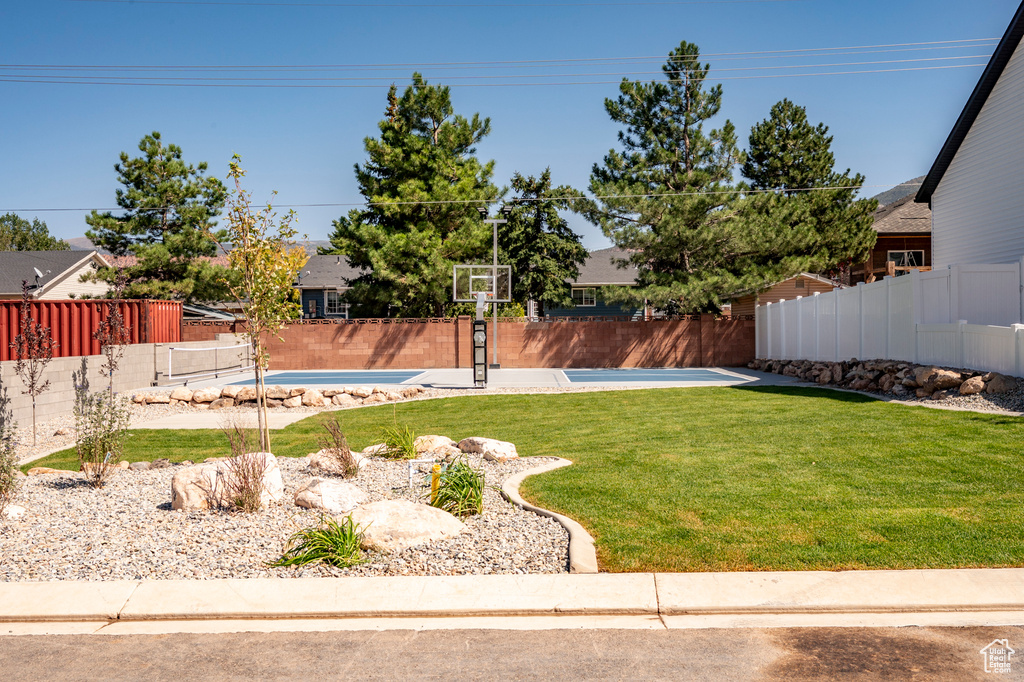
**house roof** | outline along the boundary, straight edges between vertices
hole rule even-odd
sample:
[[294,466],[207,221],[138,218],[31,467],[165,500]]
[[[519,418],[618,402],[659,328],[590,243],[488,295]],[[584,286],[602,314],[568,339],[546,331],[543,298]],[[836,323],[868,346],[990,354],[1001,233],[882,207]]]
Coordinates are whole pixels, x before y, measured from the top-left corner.
[[345,256],[333,255],[312,255],[300,271],[299,279],[295,287],[302,289],[347,288],[346,280],[356,278],[364,274],[363,270],[352,267]]
[[930,203],[932,195],[952,161],[1024,35],[1024,2],[1022,2],[966,104],[916,196],[915,201],[922,203]]
[[44,290],[49,284],[58,280],[70,270],[76,269],[89,260],[97,260],[97,264],[107,265],[105,261],[94,251],[2,251],[0,255],[0,295],[21,294],[23,281],[27,281],[31,288],[37,283],[35,270],[37,269],[44,274],[38,280],[38,291]]
[[580,268],[580,275],[572,283],[577,285],[596,286],[620,285],[631,286],[635,285],[638,271],[635,265],[629,265],[624,268],[620,268],[615,264],[614,259],[628,258],[630,252],[613,247],[591,252],[585,262]]
[[904,235],[908,234],[927,235],[931,234],[931,211],[928,205],[914,202],[914,195],[908,195],[894,202],[878,208],[874,214],[873,229],[881,235]]

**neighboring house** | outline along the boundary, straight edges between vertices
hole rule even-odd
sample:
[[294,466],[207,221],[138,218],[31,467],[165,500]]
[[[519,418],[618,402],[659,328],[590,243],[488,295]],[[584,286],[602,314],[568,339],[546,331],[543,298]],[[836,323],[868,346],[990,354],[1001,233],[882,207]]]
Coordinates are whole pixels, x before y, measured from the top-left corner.
[[877,232],[877,240],[869,259],[859,270],[855,267],[851,273],[850,283],[869,282],[886,275],[901,275],[913,270],[930,270],[932,262],[931,249],[931,212],[927,205],[914,202],[914,195],[910,194],[877,209],[874,215],[873,229]]
[[782,300],[790,300],[819,293],[829,292],[836,288],[835,284],[829,279],[812,273],[800,273],[800,274],[773,285],[757,293],[744,295],[733,299],[731,303],[731,316],[735,317],[744,316],[753,316],[755,307],[769,303],[776,303]]
[[1017,262],[1024,256],[1024,172],[1020,163],[1024,156],[1024,31],[1024,6],[1022,2],[916,196],[916,201],[930,205],[932,213],[932,241],[933,267],[944,267],[951,264],[994,264]]
[[614,261],[628,257],[627,251],[613,247],[591,252],[585,262],[580,268],[579,277],[569,283],[574,304],[574,308],[556,308],[544,311],[546,317],[589,317],[594,316],[633,317],[643,312],[640,308],[623,308],[618,304],[607,303],[599,298],[599,288],[605,286],[635,286],[638,272],[636,266],[630,265],[625,268],[619,268]]
[[96,251],[2,251],[0,255],[0,299],[8,300],[22,298],[22,281],[28,282],[31,296],[34,300],[59,300],[73,298],[91,298],[100,297],[107,293],[109,286],[104,282],[81,282],[82,275],[93,272],[98,268],[110,266]]
[[295,287],[300,291],[303,314],[303,318],[349,318],[349,304],[344,301],[344,293],[350,288],[346,281],[360,276],[362,271],[352,267],[345,256],[331,255],[312,255],[300,271]]

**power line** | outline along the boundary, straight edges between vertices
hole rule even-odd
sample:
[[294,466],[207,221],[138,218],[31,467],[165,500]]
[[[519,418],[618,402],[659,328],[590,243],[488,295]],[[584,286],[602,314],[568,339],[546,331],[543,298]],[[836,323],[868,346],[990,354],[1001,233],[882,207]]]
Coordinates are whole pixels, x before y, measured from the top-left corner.
[[[754,189],[748,188],[741,191],[737,189],[716,191],[628,194],[585,196],[570,196],[514,199],[521,203],[528,202],[569,201],[639,198],[663,198],[695,196],[742,194],[768,194],[780,191],[773,189]],[[487,205],[497,203],[497,200],[454,200],[330,203],[280,204],[274,208],[330,208],[413,205]],[[0,212],[9,213],[107,211],[123,210],[122,207],[106,208],[20,208],[0,209]],[[812,192],[821,191],[875,189],[880,188],[891,189],[892,185],[863,185],[787,188],[785,192]],[[163,211],[174,207],[154,207],[143,210],[148,211]],[[918,187],[923,183],[900,183],[899,186]],[[503,203],[512,203],[512,199]]]
[[[59,80],[58,78],[72,78],[71,76],[50,78],[38,77],[10,77],[0,76],[0,82],[43,84],[58,84],[145,87],[240,88],[317,89],[361,89],[390,87],[390,84],[335,84],[329,83],[310,84],[281,83],[156,83],[148,82]],[[745,80],[873,74],[878,73],[890,73],[984,67],[985,63],[971,64],[846,71],[738,76],[727,76],[713,79],[717,81],[730,80]],[[620,81],[563,81],[558,82],[480,83],[452,83],[447,87],[534,87],[620,84]]]
[[604,2],[520,3],[510,2],[488,3],[362,3],[306,2],[289,3],[279,2],[248,2],[217,0],[64,0],[68,2],[111,4],[201,6],[222,6],[256,8],[382,8],[456,8],[460,9],[479,8],[565,8],[640,6],[730,5],[741,4],[783,3],[809,2],[814,0],[674,0],[654,1],[640,0],[633,2]]

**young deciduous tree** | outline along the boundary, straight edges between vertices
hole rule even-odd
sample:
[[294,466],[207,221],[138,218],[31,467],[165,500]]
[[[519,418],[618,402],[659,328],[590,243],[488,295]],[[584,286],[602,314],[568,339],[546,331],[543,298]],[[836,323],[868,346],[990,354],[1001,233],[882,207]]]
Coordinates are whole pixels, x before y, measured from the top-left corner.
[[49,328],[31,317],[31,297],[27,281],[22,282],[22,299],[20,308],[19,331],[10,345],[16,360],[15,372],[22,380],[25,386],[23,393],[30,396],[32,403],[33,446],[37,441],[36,416],[37,397],[49,388],[50,382],[42,379],[46,369],[53,356],[53,350],[59,345],[53,339]]
[[735,205],[740,195],[731,184],[733,166],[743,161],[733,124],[726,119],[718,129],[706,130],[705,125],[720,113],[722,86],[706,87],[709,65],[700,63],[699,47],[683,41],[669,56],[662,69],[666,79],[647,83],[623,79],[618,98],[605,100],[605,107],[612,120],[624,126],[617,136],[623,150],[609,150],[602,164],[593,166],[589,190],[601,199],[583,211],[618,246],[630,252],[629,260],[638,267],[638,286],[605,292],[610,300],[638,305],[647,301],[660,308],[678,307],[685,312],[713,307],[743,279],[741,260],[752,248],[742,223],[737,218]]
[[118,369],[126,347],[130,341],[130,330],[126,323],[121,307],[126,283],[126,278],[122,269],[117,268],[111,295],[104,301],[105,309],[105,314],[93,336],[99,341],[105,358],[104,362],[100,369],[101,374],[108,378],[108,393],[110,401],[114,399],[113,380],[114,374]]
[[546,169],[539,177],[525,177],[518,173],[512,177],[511,188],[518,197],[505,225],[498,226],[499,261],[512,267],[512,299],[525,308],[528,301],[533,300],[550,307],[571,307],[572,300],[567,281],[579,277],[579,268],[586,260],[588,253],[581,243],[581,237],[570,229],[566,220],[559,214],[559,210],[573,210],[573,197],[583,197],[582,193],[568,186],[552,187],[550,169]]
[[380,138],[365,138],[367,163],[354,167],[360,191],[369,205],[335,221],[330,240],[333,247],[322,252],[347,256],[351,265],[367,272],[350,282],[352,289],[345,295],[361,315],[415,317],[442,316],[451,305],[451,280],[453,264],[477,262],[489,253],[489,229],[482,223],[476,207],[498,198],[499,189],[491,183],[493,162],[481,163],[475,155],[475,145],[490,132],[490,121],[475,114],[469,119],[454,113],[449,88],[430,85],[416,72],[411,86],[399,97],[394,86],[389,90],[386,117],[379,124]]
[[[219,300],[227,293],[223,284],[227,269],[211,264],[208,259],[216,255],[217,244],[212,231],[216,224],[215,218],[224,205],[226,189],[219,179],[205,175],[207,164],[190,165],[182,161],[182,148],[172,144],[165,145],[157,131],[142,138],[138,146],[143,156],[132,158],[124,151],[114,168],[123,187],[116,190],[116,202],[125,211],[121,216],[93,211],[86,219],[91,228],[86,234],[95,245],[107,249],[115,256],[134,255],[138,261],[123,270],[127,280],[125,295],[129,298],[151,298],[205,301]],[[113,268],[100,270],[98,277],[112,283],[117,274]]]
[[244,312],[245,320],[244,334],[250,343],[255,369],[255,380],[260,448],[262,452],[270,452],[270,441],[265,392],[264,372],[269,366],[269,352],[264,343],[267,337],[278,332],[288,320],[298,317],[301,313],[301,305],[293,300],[292,293],[294,280],[307,259],[304,249],[295,245],[294,212],[290,210],[280,221],[269,202],[263,209],[253,210],[250,194],[240,185],[245,172],[240,166],[241,158],[236,154],[231,161],[229,175],[235,187],[228,198],[227,236],[232,248],[226,253],[235,278],[226,284]]
[[70,245],[66,242],[50,235],[46,223],[35,218],[30,222],[13,213],[8,213],[0,217],[0,251],[43,251],[70,250]]

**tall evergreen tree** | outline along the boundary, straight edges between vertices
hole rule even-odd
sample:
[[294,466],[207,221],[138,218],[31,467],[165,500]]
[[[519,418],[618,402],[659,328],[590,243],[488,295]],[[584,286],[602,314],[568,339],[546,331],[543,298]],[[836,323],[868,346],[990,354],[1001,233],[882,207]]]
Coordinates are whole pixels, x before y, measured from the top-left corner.
[[581,243],[581,237],[570,229],[566,220],[559,214],[559,210],[573,209],[573,197],[583,197],[582,193],[568,186],[552,187],[550,169],[546,169],[539,177],[525,177],[518,173],[512,177],[511,188],[518,196],[518,202],[510,213],[507,224],[500,227],[498,235],[500,263],[512,265],[512,299],[525,307],[528,300],[538,301],[542,307],[571,307],[572,301],[567,281],[579,277],[579,268],[586,260],[588,253]]
[[828,127],[821,123],[816,126],[809,124],[805,108],[785,99],[772,106],[769,117],[751,128],[747,158],[741,171],[755,190],[773,190],[781,193],[782,199],[757,199],[763,210],[781,226],[800,224],[806,232],[802,246],[794,248],[793,255],[801,257],[805,271],[827,271],[845,261],[859,261],[867,257],[876,240],[872,215],[877,206],[874,200],[856,200],[857,190],[865,180],[859,173],[851,177],[849,168],[842,174],[835,170]]
[[352,281],[347,297],[357,314],[407,317],[442,316],[451,306],[451,280],[453,264],[476,262],[489,252],[489,229],[481,221],[476,207],[499,197],[499,189],[492,184],[493,162],[481,163],[476,156],[475,145],[490,132],[490,121],[475,114],[469,119],[454,113],[448,88],[428,84],[417,72],[413,74],[412,83],[399,98],[395,86],[389,90],[386,117],[379,123],[380,137],[364,139],[368,159],[364,165],[355,167],[357,182],[369,206],[354,210],[335,221],[328,253],[346,255],[352,266],[365,269],[366,274]]
[[638,267],[638,286],[605,293],[609,300],[637,304],[647,301],[661,308],[679,307],[687,311],[714,307],[743,277],[743,267],[736,261],[752,249],[734,208],[739,195],[731,185],[733,166],[743,161],[732,122],[725,120],[720,128],[706,131],[705,124],[720,113],[722,86],[706,87],[709,65],[700,63],[699,47],[685,41],[670,53],[663,69],[665,80],[646,83],[623,79],[617,100],[606,99],[605,108],[612,120],[624,127],[617,136],[623,151],[609,150],[602,165],[594,164],[589,189],[600,199],[584,211],[618,247],[631,251],[629,260]]
[[70,245],[66,242],[50,235],[46,223],[35,218],[31,222],[13,213],[8,213],[0,217],[0,251],[35,251],[70,250]]
[[[118,216],[94,211],[85,219],[91,228],[86,234],[95,245],[106,249],[116,256],[135,255],[136,262],[123,269],[127,282],[124,295],[129,298],[163,298],[204,301],[221,300],[227,293],[223,283],[228,271],[222,266],[212,265],[208,259],[216,255],[216,242],[210,233],[216,225],[215,218],[224,206],[226,189],[219,179],[205,175],[208,166],[204,161],[195,166],[183,162],[181,148],[173,144],[164,144],[158,131],[142,138],[138,147],[143,155],[132,159],[123,151],[114,167],[123,187],[116,190],[116,202],[125,212]],[[97,277],[113,282],[118,273],[113,268],[101,270]]]

